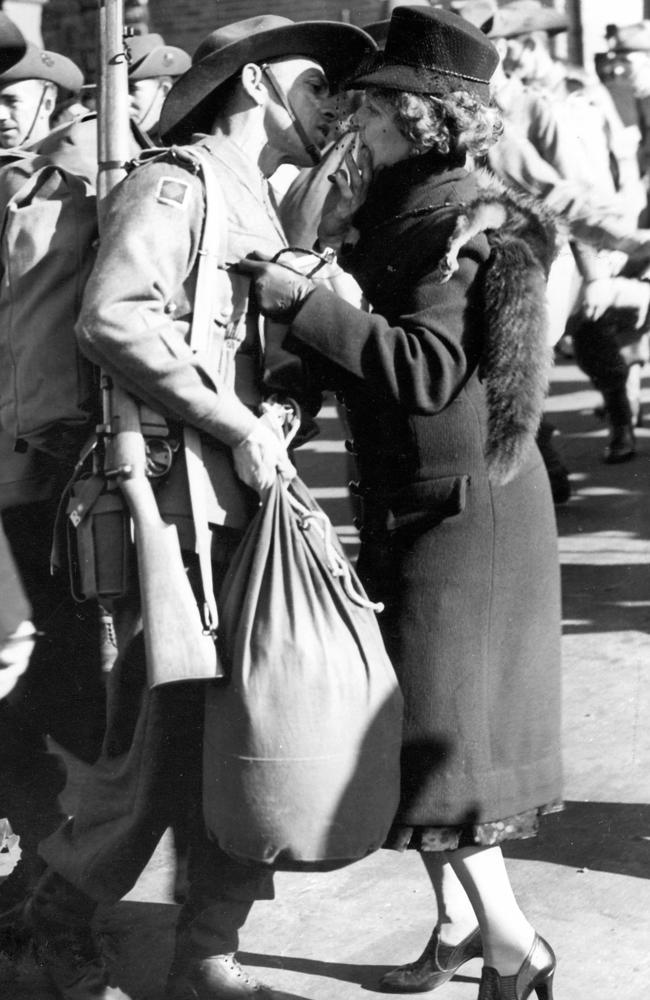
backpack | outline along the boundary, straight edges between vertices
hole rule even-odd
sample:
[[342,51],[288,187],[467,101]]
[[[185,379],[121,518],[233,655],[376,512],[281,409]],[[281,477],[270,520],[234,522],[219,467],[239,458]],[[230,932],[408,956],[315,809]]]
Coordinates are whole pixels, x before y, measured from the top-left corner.
[[96,419],[95,407],[98,396],[92,365],[78,351],[74,329],[85,285],[94,261],[97,236],[96,199],[94,190],[88,180],[36,154],[23,154],[0,170],[0,427],[14,440],[17,451],[25,450],[29,445],[60,458],[74,458]]

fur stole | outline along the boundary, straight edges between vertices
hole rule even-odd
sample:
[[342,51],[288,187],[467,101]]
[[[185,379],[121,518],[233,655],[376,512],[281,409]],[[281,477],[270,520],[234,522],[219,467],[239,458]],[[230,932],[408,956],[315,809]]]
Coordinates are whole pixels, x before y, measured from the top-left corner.
[[464,205],[438,269],[439,281],[447,281],[458,267],[458,254],[463,246],[481,232],[486,234],[491,250],[483,276],[483,302],[486,335],[479,373],[485,384],[488,413],[486,456],[490,480],[499,486],[513,479],[532,448],[542,415],[552,361],[552,350],[548,342],[546,284],[548,273],[557,249],[557,232],[553,216],[535,200],[515,193],[486,171],[477,171],[479,192],[474,202]]

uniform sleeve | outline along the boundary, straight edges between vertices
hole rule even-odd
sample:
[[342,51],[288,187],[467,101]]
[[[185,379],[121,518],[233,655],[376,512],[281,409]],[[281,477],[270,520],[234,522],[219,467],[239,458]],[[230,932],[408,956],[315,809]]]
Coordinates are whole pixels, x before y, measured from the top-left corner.
[[174,313],[197,252],[204,211],[202,185],[197,177],[175,164],[157,162],[139,168],[112,192],[97,261],[86,287],[76,334],[82,351],[131,393],[169,418],[183,421],[234,447],[249,435],[257,419],[230,389],[216,385],[202,360],[187,343],[180,323],[174,321]]
[[8,637],[13,634],[21,623],[31,617],[31,608],[23,590],[8,542],[0,524],[0,648],[4,644]]
[[443,409],[456,395],[478,363],[482,339],[479,313],[469,305],[474,298],[473,287],[481,261],[487,258],[487,243],[481,237],[465,245],[458,258],[459,268],[447,283],[439,284],[433,264],[422,277],[401,293],[404,308],[397,325],[392,325],[382,316],[354,308],[326,289],[318,288],[308,297],[291,326],[290,348],[300,352],[302,346],[314,351],[354,378],[360,379],[378,396],[392,400],[410,414],[431,414]]

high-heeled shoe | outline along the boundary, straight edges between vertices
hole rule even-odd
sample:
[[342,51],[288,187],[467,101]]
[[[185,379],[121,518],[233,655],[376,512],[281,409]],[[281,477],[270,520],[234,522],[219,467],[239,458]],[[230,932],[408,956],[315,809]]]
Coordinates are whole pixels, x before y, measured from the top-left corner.
[[539,1000],[553,1000],[553,979],[556,967],[556,959],[553,951],[546,941],[536,934],[529,953],[516,974],[502,977],[495,968],[484,966],[477,1000],[526,1000],[535,992]]
[[434,931],[421,956],[414,962],[395,968],[384,975],[379,982],[378,987],[381,992],[413,993],[430,991],[448,982],[462,965],[474,958],[482,957],[482,946],[480,933],[478,928],[456,946],[449,946],[440,941],[437,930]]

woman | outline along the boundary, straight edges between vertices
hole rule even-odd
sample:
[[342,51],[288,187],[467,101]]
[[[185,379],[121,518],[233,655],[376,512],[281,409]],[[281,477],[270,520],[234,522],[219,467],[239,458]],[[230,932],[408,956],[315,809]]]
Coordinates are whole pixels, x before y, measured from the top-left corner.
[[[499,845],[504,838],[534,835],[539,814],[559,803],[561,776],[559,744],[559,586],[554,516],[548,481],[533,439],[543,403],[547,351],[544,346],[544,286],[554,242],[539,217],[478,191],[476,178],[464,168],[468,153],[483,154],[500,130],[488,103],[488,82],[497,62],[496,50],[477,28],[441,8],[401,7],[393,13],[386,47],[355,82],[366,91],[357,119],[366,159],[338,171],[318,236],[332,247],[348,239],[352,210],[359,241],[344,253],[344,265],[356,278],[375,311],[366,314],[277,264],[249,262],[261,311],[292,324],[285,344],[305,361],[324,385],[343,392],[358,458],[363,515],[360,569],[372,597],[386,603],[380,623],[404,692],[406,707],[401,804],[387,847],[419,850],[437,896],[438,919],[430,942],[418,962],[389,972],[379,988],[404,992],[430,990],[448,980],[464,962],[482,953],[485,961],[478,1000],[551,999],[555,957],[521,912],[510,886]],[[481,228],[494,229],[491,246]]]

